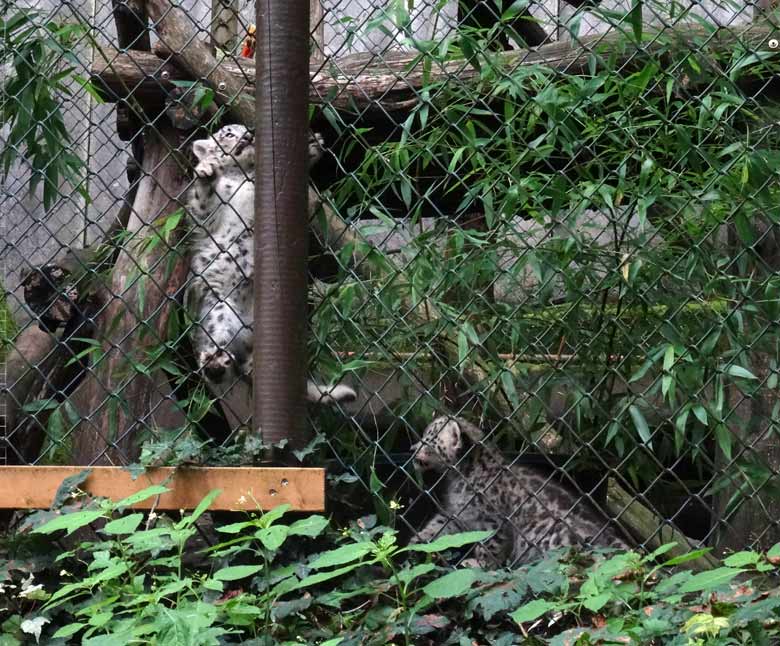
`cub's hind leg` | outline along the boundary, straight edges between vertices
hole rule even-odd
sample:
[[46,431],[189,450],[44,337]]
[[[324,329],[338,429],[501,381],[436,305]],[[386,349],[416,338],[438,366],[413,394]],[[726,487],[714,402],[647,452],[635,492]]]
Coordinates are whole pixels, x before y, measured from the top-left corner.
[[221,300],[213,294],[202,301],[197,322],[198,327],[195,336],[195,349],[198,366],[209,380],[216,383],[224,381],[231,374],[231,368],[240,375],[241,367],[246,360],[246,338],[251,337],[251,333],[241,318],[234,304],[229,300]]

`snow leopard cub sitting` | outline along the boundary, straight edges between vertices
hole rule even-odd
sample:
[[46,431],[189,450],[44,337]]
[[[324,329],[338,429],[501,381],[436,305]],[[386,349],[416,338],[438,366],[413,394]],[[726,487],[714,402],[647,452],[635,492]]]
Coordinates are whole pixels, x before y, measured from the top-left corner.
[[435,419],[424,431],[420,442],[412,447],[415,468],[420,472],[431,471],[443,474],[443,494],[440,501],[442,513],[437,513],[417,535],[413,542],[426,542],[440,535],[477,530],[494,530],[494,536],[474,548],[474,559],[467,560],[482,566],[517,565],[539,559],[552,549],[580,544],[628,549],[628,545],[590,503],[559,482],[551,479],[541,470],[529,465],[509,464],[498,451],[482,443],[483,435],[479,428],[462,419],[442,415]]
[[[210,138],[192,142],[192,151],[196,159],[195,178],[187,198],[187,210],[194,226],[190,254],[190,276],[185,297],[189,309],[197,318],[193,341],[198,366],[214,388],[222,384],[230,385],[236,377],[246,377],[252,370],[253,277],[254,171],[255,158],[253,134],[242,125],[229,125],[220,129]],[[330,403],[355,400],[356,392],[344,385],[327,388],[308,381],[306,398],[313,403]],[[318,135],[309,134],[309,164],[315,163],[321,155],[322,138]]]

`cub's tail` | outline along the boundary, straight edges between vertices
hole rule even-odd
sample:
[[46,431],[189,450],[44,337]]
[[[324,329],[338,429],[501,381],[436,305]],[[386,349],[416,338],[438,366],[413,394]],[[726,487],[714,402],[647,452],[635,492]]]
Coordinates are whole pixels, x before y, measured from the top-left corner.
[[324,405],[332,405],[336,403],[345,403],[353,401],[357,398],[356,392],[350,387],[343,385],[338,385],[330,387],[317,384],[311,381],[307,381],[307,400],[312,403]]

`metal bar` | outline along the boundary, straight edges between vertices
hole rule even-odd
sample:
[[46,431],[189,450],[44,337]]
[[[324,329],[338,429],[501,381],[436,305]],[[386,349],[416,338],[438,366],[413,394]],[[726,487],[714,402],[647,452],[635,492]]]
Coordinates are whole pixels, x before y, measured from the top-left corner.
[[256,96],[256,157],[254,323],[254,423],[266,443],[274,444],[286,439],[291,447],[302,447],[306,442],[304,386],[306,374],[304,339],[306,320],[307,197],[306,157],[308,120],[307,113],[309,73],[308,55],[309,3],[284,0],[261,0],[256,4],[258,86]]

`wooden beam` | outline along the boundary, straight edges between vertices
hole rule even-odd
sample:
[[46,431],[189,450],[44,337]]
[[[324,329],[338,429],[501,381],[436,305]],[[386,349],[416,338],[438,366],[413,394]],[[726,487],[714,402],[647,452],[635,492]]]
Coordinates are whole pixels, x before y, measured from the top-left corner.
[[[408,107],[419,99],[418,91],[423,87],[455,79],[461,83],[474,82],[481,74],[463,59],[453,59],[443,63],[434,63],[426,73],[425,58],[414,52],[389,52],[380,57],[372,53],[355,54],[311,65],[310,103],[329,105],[337,109],[363,109],[373,107],[388,110]],[[779,35],[770,24],[762,23],[743,28],[720,28],[712,33],[686,25],[664,30],[662,40],[648,33],[641,49],[645,54],[639,57],[637,47],[629,42],[624,34],[615,31],[573,41],[551,43],[534,50],[517,50],[493,54],[496,60],[510,69],[523,66],[540,65],[568,74],[586,73],[593,57],[603,61],[613,56],[613,69],[634,68],[648,55],[659,55],[670,49],[673,42],[680,51],[687,50],[698,40],[708,43],[701,56],[708,57],[718,54],[732,55],[738,43],[750,51],[768,48],[768,40]],[[230,96],[236,91],[253,94],[256,73],[254,61],[240,59],[220,61],[217,73],[206,63],[203,74],[189,74],[169,61],[157,57],[166,55],[166,49],[155,47],[156,56],[147,52],[132,51],[124,53],[106,49],[96,53],[91,72],[92,80],[110,102],[127,96],[126,88],[135,88],[132,95],[142,102],[156,99],[159,104],[172,86],[170,81],[202,78],[210,83],[226,78],[232,81],[223,96]],[[181,60],[180,54],[172,54],[176,60]]]
[[[282,504],[290,504],[295,511],[323,511],[325,507],[325,470],[318,468],[184,467],[162,467],[149,470],[133,481],[130,473],[120,467],[90,467],[91,473],[80,488],[93,496],[104,497],[117,501],[155,484],[162,484],[172,490],[158,498],[151,498],[133,507],[139,509],[153,508],[163,510],[192,509],[211,491],[218,489],[223,491],[210,506],[211,510],[255,511],[259,509],[267,510]],[[0,466],[0,509],[48,509],[64,479],[82,472],[85,467],[71,466]]]

